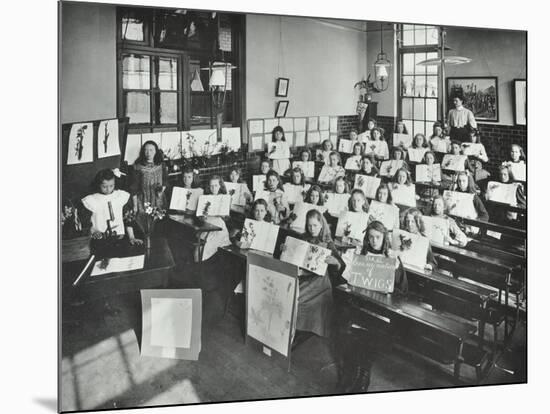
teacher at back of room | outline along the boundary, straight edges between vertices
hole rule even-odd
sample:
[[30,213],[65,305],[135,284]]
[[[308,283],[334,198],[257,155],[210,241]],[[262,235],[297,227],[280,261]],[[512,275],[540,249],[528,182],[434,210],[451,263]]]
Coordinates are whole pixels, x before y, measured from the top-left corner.
[[454,94],[452,101],[455,107],[456,108],[450,110],[448,114],[448,118],[450,129],[450,136],[451,140],[456,140],[460,142],[470,142],[470,131],[478,128],[473,112],[463,106],[464,98],[461,94]]

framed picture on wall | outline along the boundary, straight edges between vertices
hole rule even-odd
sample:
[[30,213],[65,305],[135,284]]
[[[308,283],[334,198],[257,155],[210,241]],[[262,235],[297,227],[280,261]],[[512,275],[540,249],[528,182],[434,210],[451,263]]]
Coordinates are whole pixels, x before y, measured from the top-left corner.
[[513,82],[514,109],[514,119],[516,125],[527,125],[526,115],[527,117],[527,87],[525,79],[514,79]]
[[289,82],[289,78],[277,78],[276,92],[276,96],[279,97],[287,97],[288,91]]
[[498,105],[498,77],[447,77],[447,93],[448,109],[454,108],[452,97],[458,93],[464,96],[463,106],[471,110],[474,114],[477,121],[492,122],[498,122],[499,118]]
[[287,111],[289,103],[288,99],[283,101],[278,101],[277,104],[275,116],[277,118],[281,118],[286,116]]

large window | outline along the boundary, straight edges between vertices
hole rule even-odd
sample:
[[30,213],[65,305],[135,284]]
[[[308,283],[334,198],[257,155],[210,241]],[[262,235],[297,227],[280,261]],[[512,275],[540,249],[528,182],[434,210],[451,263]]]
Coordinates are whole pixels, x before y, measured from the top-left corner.
[[224,114],[224,126],[241,126],[242,97],[239,93],[240,71],[244,71],[244,51],[241,45],[244,27],[244,16],[236,14],[223,14],[177,10],[132,8],[118,8],[118,108],[119,116],[129,116],[132,132],[146,132],[168,130],[183,130],[214,127],[212,114],[216,112],[212,106],[210,93],[208,89],[209,77],[208,66],[211,61],[219,61],[220,57],[237,68],[228,73]]
[[400,113],[409,133],[414,134],[421,133],[430,135],[433,123],[437,120],[438,110],[438,66],[419,66],[418,63],[424,60],[437,57],[438,30],[435,26],[415,25],[402,25],[400,49]]

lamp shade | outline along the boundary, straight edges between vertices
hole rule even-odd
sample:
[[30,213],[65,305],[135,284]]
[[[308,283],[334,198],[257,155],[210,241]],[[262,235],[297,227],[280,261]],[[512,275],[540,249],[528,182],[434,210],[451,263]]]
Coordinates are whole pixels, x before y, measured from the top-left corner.
[[210,87],[225,87],[226,85],[226,81],[225,77],[224,68],[219,68],[221,69],[213,69],[210,79],[209,83]]
[[375,65],[376,76],[377,78],[384,79],[388,77],[388,73],[385,65],[377,65],[376,67]]

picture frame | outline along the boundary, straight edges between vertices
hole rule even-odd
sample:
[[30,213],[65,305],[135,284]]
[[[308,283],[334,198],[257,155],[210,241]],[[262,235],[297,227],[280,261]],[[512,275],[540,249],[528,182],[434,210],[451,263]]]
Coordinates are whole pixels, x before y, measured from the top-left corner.
[[514,111],[514,125],[527,125],[527,83],[526,79],[513,79],[513,89]]
[[446,77],[448,109],[452,109],[454,106],[452,102],[452,96],[457,92],[461,92],[464,97],[463,107],[472,110],[477,122],[499,122],[498,76],[472,76],[470,77]]
[[289,78],[277,78],[276,91],[276,93],[275,93],[277,97],[287,97],[288,93],[289,82]]
[[275,113],[275,117],[278,118],[282,118],[286,117],[287,109],[288,109],[289,101],[287,100],[277,101],[277,105]]

